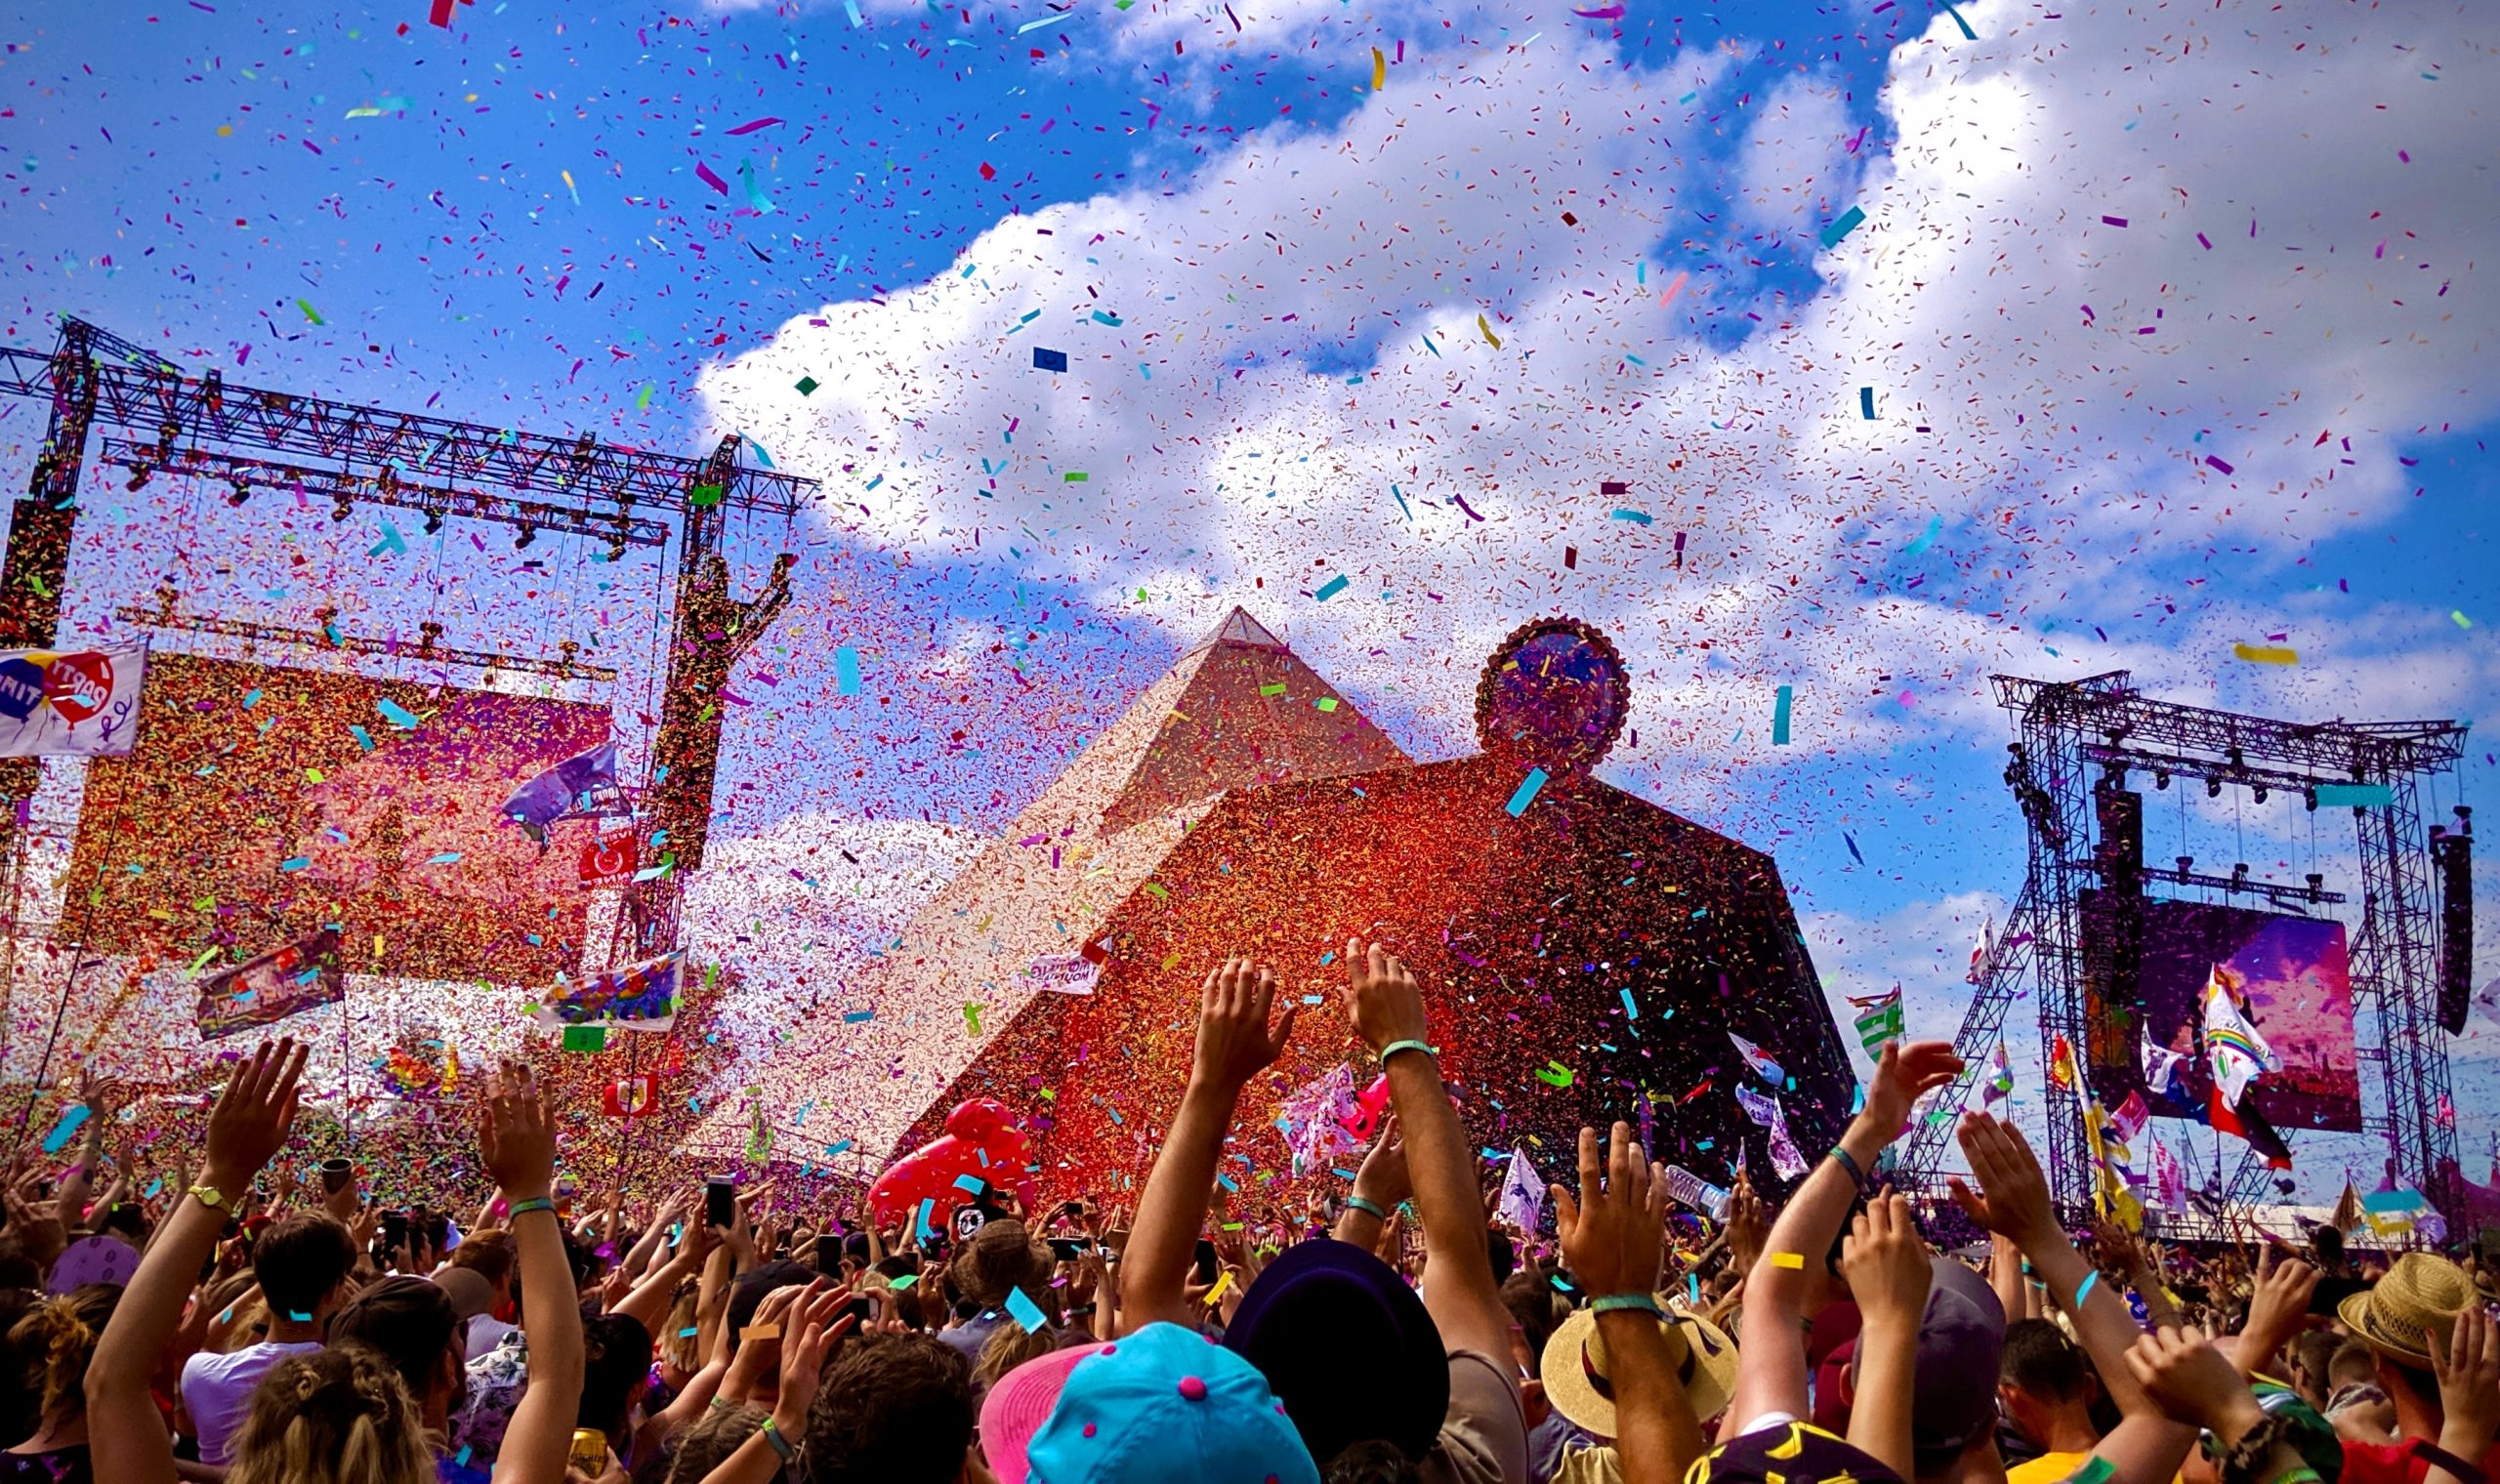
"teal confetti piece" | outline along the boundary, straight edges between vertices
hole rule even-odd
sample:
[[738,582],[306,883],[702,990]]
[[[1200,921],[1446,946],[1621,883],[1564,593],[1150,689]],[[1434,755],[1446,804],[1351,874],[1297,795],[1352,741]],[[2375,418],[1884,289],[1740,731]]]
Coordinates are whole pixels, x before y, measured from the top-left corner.
[[1618,991],[1628,1019],[1637,1020],[1639,1013],[1637,1004],[1630,989],[1625,986]]
[[846,645],[838,647],[835,658],[836,664],[837,693],[843,695],[855,695],[861,692],[861,679],[859,657],[855,647]]
[[1651,524],[1653,517],[1646,512],[1636,510],[1619,508],[1612,511],[1610,518],[1634,522],[1646,526]]
[[2381,784],[2318,784],[2314,789],[2319,806],[2392,806],[2394,800],[2392,786]]
[[437,865],[458,863],[463,859],[463,852],[457,851],[443,851],[430,857],[427,863]]
[[301,871],[309,868],[311,863],[309,857],[303,856],[289,858],[281,862],[278,869],[283,872]]
[[1948,3],[1942,6],[1946,13],[1958,25],[1967,40],[1976,41],[1978,38],[1975,31],[1954,6]]
[[1854,206],[1822,230],[1820,237],[1821,245],[1826,249],[1834,247],[1865,221],[1865,215],[1860,208]]
[[1905,556],[1914,556],[1924,552],[1940,535],[1941,527],[1940,515],[1933,515],[1926,529],[1903,548],[1901,555]]
[[1771,742],[1772,746],[1785,746],[1790,744],[1790,729],[1793,696],[1793,687],[1789,685],[1777,686]]
[[1862,386],[1859,390],[1859,401],[1862,420],[1874,420],[1876,415],[1874,404],[1874,388]]
[[957,1176],[953,1182],[954,1187],[969,1194],[978,1195],[984,1187],[985,1182],[976,1175],[965,1174]]
[[360,749],[367,752],[374,751],[376,744],[363,725],[351,723],[348,728],[359,745]]
[[89,1108],[82,1103],[72,1106],[65,1111],[53,1131],[46,1136],[41,1147],[44,1154],[55,1154],[63,1149],[91,1114]]
[[385,721],[396,726],[412,729],[420,724],[420,718],[385,696],[376,700],[377,711]]
[[1550,777],[1542,767],[1532,767],[1518,788],[1506,805],[1507,812],[1514,817],[1520,817],[1536,798]]
[[1321,586],[1314,594],[1315,600],[1324,601],[1345,590],[1350,584],[1348,578],[1341,574]]

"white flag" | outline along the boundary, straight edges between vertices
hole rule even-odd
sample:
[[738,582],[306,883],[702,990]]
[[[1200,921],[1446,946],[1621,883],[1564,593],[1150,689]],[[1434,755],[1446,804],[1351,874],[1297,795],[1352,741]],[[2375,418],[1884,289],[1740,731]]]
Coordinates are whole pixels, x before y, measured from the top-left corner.
[[0,650],[0,757],[128,755],[135,744],[146,651],[144,645],[69,651],[27,649]]
[[2230,992],[2239,981],[2237,974],[2219,964],[2211,970],[2203,997],[2204,1042],[2216,1086],[2226,1107],[2236,1108],[2249,1085],[2265,1072],[2280,1070],[2280,1062],[2255,1025],[2242,1016]]
[[1510,1160],[1496,1213],[1500,1218],[1525,1233],[1533,1234],[1537,1229],[1546,1197],[1546,1187],[1521,1147],[1516,1146]]

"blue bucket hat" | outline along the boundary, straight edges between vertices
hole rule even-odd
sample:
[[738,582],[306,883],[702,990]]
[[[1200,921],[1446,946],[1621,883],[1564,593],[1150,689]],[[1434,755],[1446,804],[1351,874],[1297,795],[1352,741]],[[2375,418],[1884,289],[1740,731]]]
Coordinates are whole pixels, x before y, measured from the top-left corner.
[[1319,1471],[1268,1383],[1249,1363],[1189,1330],[1158,1322],[1087,1353],[1065,1372],[1046,1420],[1022,1446],[1023,1477],[1031,1484],[1319,1484]]

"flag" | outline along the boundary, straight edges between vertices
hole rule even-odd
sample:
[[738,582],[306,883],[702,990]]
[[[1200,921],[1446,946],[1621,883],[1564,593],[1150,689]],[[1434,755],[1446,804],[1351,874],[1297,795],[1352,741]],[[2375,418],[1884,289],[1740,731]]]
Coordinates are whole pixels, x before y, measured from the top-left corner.
[[128,755],[135,742],[146,654],[145,644],[65,652],[34,649],[0,649],[0,757]]
[[664,1030],[671,1026],[681,1002],[684,953],[672,954],[622,969],[591,975],[576,986],[562,981],[543,992],[541,1000],[531,1008],[532,1018],[543,1027],[564,1029],[594,1025],[633,1030]]
[[2117,1110],[2110,1115],[2111,1129],[2121,1143],[2131,1144],[2149,1120],[2150,1112],[2141,1092],[2130,1090],[2126,1099]]
[[606,1084],[603,1092],[603,1111],[607,1117],[647,1117],[657,1110],[658,1091],[658,1077],[656,1073],[642,1073]]
[[2220,1134],[2228,1134],[2241,1138],[2262,1155],[2268,1167],[2288,1171],[2294,1167],[2286,1144],[2252,1099],[2236,1106],[2226,1103],[2219,1082],[2210,1092],[2207,1122]]
[[1774,1118],[1778,1110],[1778,1102],[1775,1097],[1764,1094],[1740,1083],[1734,1090],[1736,1098],[1741,1108],[1754,1123],[1767,1130],[1772,1127]]
[[2192,1109],[2193,1100],[2186,1085],[2187,1056],[2154,1044],[2147,1029],[2144,1034],[2142,1051],[2145,1085],[2153,1095],[2163,1100],[2174,1110]]
[[1522,1148],[1515,1146],[1509,1161],[1496,1215],[1524,1233],[1535,1234],[1542,1216],[1546,1187]]
[[1862,1000],[1852,997],[1849,1002],[1859,1010],[1854,1019],[1855,1030],[1867,1054],[1874,1057],[1886,1042],[1905,1037],[1905,1019],[1900,987],[1896,984],[1890,993]]
[[2130,1231],[2141,1230],[2143,1214],[2142,1202],[2135,1196],[2131,1150],[2115,1136],[2109,1118],[2096,1099],[2087,1103],[2084,1112],[2086,1141],[2095,1169],[2095,1208]]
[[500,812],[520,825],[533,840],[545,843],[547,826],[576,812],[586,813],[622,804],[616,776],[616,748],[613,740],[562,761],[526,781],[506,800]]
[[2236,972],[2217,964],[2210,972],[2202,998],[2203,1040],[2220,1103],[2236,1110],[2250,1085],[2265,1072],[2280,1070],[2280,1062],[2256,1027],[2241,1014],[2231,991],[2240,981]]
[[2361,1224],[2362,1213],[2361,1202],[2348,1168],[2343,1190],[2330,1216],[2330,1222],[2341,1232],[2350,1233]]
[[2151,1142],[2155,1199],[2161,1208],[2174,1214],[2183,1214],[2188,1210],[2186,1178],[2183,1169],[2156,1135]]
[[1785,1082],[1785,1073],[1779,1063],[1761,1048],[1730,1031],[1729,1037],[1755,1073],[1773,1085],[1779,1085]]
[[1992,913],[1987,916],[1978,938],[1973,945],[1966,974],[1966,983],[1979,985],[1985,980],[1992,954],[1993,922]]
[[195,1015],[202,1039],[213,1040],[256,1026],[267,1025],[319,1006],[344,1001],[345,992],[339,930],[326,928],[238,965],[200,978]]
[[745,1090],[750,1101],[751,1113],[748,1134],[743,1153],[750,1163],[763,1164],[769,1161],[773,1147],[775,1132],[767,1121],[760,1087],[750,1087]]
[[1795,1144],[1785,1120],[1784,1111],[1774,1097],[1771,1101],[1771,1117],[1769,1145],[1774,1168],[1783,1179],[1796,1179],[1806,1175],[1812,1167]]
[[2081,1083],[2076,1070],[2073,1049],[2067,1038],[2062,1032],[2054,1034],[2048,1070],[2050,1085],[2059,1091],[2077,1092]]
[[1355,1123],[1360,1112],[1354,1090],[1352,1065],[1342,1061],[1321,1076],[1296,1090],[1283,1100],[1275,1122],[1290,1154],[1294,1177],[1301,1178],[1315,1170],[1327,1168],[1339,1157],[1359,1154],[1365,1146],[1353,1135],[1349,1126]]
[[2414,1231],[2421,1216],[2428,1212],[2428,1203],[2419,1191],[2408,1189],[2378,1190],[2360,1200],[2362,1216],[2372,1232],[2382,1237],[2401,1236]]
[[1993,1049],[1988,1063],[1989,1075],[1980,1085],[1982,1110],[1991,1108],[1997,1103],[2009,1098],[2015,1085],[2006,1044],[2000,1040]]
[[621,886],[629,884],[640,867],[639,843],[631,833],[596,839],[584,845],[578,868],[578,884],[582,889],[589,890]]

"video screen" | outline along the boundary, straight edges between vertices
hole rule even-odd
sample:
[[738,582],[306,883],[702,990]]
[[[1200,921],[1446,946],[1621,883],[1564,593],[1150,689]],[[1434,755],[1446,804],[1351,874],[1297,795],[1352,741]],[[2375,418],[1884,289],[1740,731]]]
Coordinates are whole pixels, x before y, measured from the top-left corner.
[[[2087,1008],[2092,1026],[2090,1057],[2093,1090],[2108,1108],[2123,1102],[2129,1091],[2141,1091],[2157,1116],[2193,1117],[2210,1097],[2211,1072],[2200,1044],[2202,996],[2210,972],[2219,964],[2239,977],[2243,1010],[2283,1065],[2260,1078],[2254,1094],[2258,1108],[2278,1131],[2321,1130],[2359,1132],[2362,1121],[2346,928],[2338,921],[2278,915],[2223,905],[2151,898],[2145,901],[2141,977],[2135,1005],[2114,1004],[2087,969]],[[2147,1032],[2153,1044],[2188,1056],[2182,1083],[2192,1104],[2157,1096],[2147,1089],[2143,1049]],[[2087,889],[2081,899],[2086,934],[2113,934],[2110,896]]]
[[187,963],[212,950],[228,965],[338,924],[342,966],[350,973],[538,986],[578,970],[587,901],[579,871],[592,821],[564,821],[542,845],[501,815],[500,805],[521,783],[607,738],[611,717],[602,706],[158,652],[149,658],[138,743],[130,757],[94,760],[88,772],[65,910],[95,950]]

